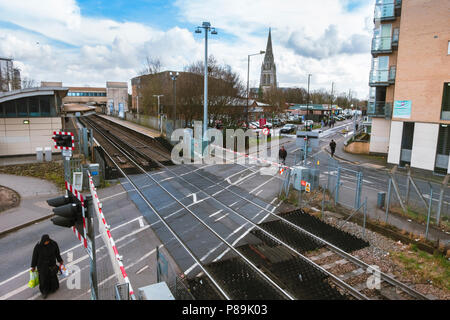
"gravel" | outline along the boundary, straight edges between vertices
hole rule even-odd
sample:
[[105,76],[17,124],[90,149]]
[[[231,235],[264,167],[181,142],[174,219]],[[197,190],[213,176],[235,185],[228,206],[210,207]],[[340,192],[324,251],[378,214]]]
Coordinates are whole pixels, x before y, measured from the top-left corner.
[[[369,242],[370,246],[350,253],[368,264],[378,266],[382,272],[392,276],[410,286],[419,292],[425,295],[430,295],[434,298],[448,300],[450,299],[450,292],[433,286],[433,283],[420,283],[411,273],[406,271],[401,265],[396,264],[391,257],[390,252],[404,252],[410,250],[408,245],[404,244],[399,241],[395,241],[373,231],[366,229],[364,238],[363,236],[363,228],[357,224],[348,221],[342,228],[339,228],[343,220],[330,215],[325,212],[325,222],[351,234],[364,239]],[[357,284],[366,280],[370,275],[368,272],[361,275],[347,280],[348,284]],[[320,260],[320,265],[324,262],[329,263],[339,260],[334,255]],[[317,255],[320,253],[316,252],[312,255]]]

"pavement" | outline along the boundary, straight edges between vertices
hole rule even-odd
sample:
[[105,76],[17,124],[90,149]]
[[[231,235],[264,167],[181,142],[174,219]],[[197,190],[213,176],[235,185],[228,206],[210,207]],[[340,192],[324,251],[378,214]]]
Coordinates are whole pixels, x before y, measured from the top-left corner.
[[47,199],[61,195],[61,191],[52,183],[41,179],[14,175],[0,174],[0,184],[9,188],[15,191],[21,196],[20,206],[1,212],[0,213],[0,237],[17,230],[30,225],[49,218],[53,215],[52,208],[46,202]]

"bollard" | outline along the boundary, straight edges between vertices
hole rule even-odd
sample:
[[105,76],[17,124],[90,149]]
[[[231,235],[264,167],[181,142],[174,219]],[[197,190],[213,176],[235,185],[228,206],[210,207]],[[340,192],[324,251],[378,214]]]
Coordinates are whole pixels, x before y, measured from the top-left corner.
[[51,147],[45,147],[45,161],[50,162],[52,161],[52,151]]
[[42,162],[43,160],[43,148],[41,147],[36,147],[36,157],[38,162]]

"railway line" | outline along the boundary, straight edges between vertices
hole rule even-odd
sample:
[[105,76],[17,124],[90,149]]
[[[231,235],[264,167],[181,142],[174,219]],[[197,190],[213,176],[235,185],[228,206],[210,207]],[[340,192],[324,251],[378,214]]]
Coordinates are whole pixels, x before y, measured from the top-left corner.
[[[365,273],[370,266],[349,253],[365,247],[368,243],[351,235],[330,226],[300,210],[279,215],[270,210],[260,201],[241,194],[236,186],[222,185],[228,181],[215,182],[215,177],[192,165],[177,166],[172,169],[168,168],[167,151],[156,142],[141,138],[137,133],[131,134],[101,120],[94,119],[86,121],[98,134],[104,144],[109,145],[110,151],[104,149],[113,162],[120,166],[110,152],[121,152],[120,158],[127,158],[127,165],[134,166],[135,170],[124,168],[119,169],[151,208],[162,222],[182,245],[201,270],[198,277],[193,277],[186,279],[196,299],[366,299],[377,299],[427,299],[424,296],[386,274],[380,272],[383,290],[368,290],[364,286],[367,277],[361,277],[363,282],[354,283],[352,279]],[[150,178],[152,185],[160,190],[159,195],[170,198],[173,204],[169,207],[172,211],[178,207],[179,214],[189,216],[203,226],[203,231],[214,237],[224,249],[216,259],[206,259],[204,263],[197,253],[192,251],[176,230],[169,225],[168,220],[175,226],[174,220],[165,218],[158,214],[158,209],[140,188],[135,176],[136,172],[142,172],[141,177]],[[203,195],[201,202],[227,212],[228,217],[220,221],[205,218],[209,215],[195,203],[186,205],[181,196],[166,185],[175,181],[184,187],[191,186],[197,191],[190,190],[192,194]],[[236,247],[225,238],[223,224],[239,224],[247,226]],[[333,267],[346,264],[353,266],[344,274],[339,274]],[[142,164],[147,162],[151,168],[157,167],[164,169],[155,174],[150,174]],[[238,203],[229,204],[223,196],[231,193]],[[265,217],[257,223],[251,213],[264,213]],[[334,259],[332,263],[324,264],[319,262]]]

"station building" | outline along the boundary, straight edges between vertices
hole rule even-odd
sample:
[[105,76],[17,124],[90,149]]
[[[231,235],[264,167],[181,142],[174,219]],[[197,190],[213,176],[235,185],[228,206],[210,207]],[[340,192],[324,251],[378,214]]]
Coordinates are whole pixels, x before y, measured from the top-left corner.
[[371,132],[370,153],[388,154],[388,163],[402,165],[408,164],[412,167],[428,170],[444,174],[449,173],[450,135],[450,36],[450,1],[426,1],[376,0],[374,19],[375,26],[372,44],[372,66],[369,79],[370,93],[368,112],[372,125]]
[[24,89],[5,92],[0,92],[0,156],[6,156],[25,155],[36,154],[36,147],[51,147],[54,153],[55,151],[52,139],[53,131],[58,131],[62,129],[63,125],[60,114],[63,107],[63,99],[67,94],[68,88],[60,86],[47,86],[41,87]]

